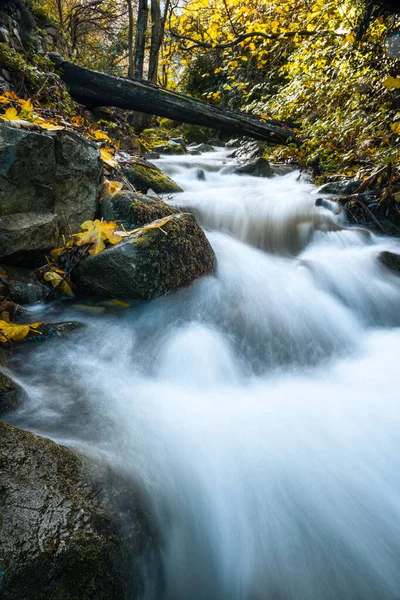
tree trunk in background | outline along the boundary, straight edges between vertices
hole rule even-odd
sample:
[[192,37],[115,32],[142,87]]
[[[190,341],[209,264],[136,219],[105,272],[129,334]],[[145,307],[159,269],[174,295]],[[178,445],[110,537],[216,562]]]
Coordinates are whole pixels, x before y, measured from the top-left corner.
[[133,46],[134,42],[133,43],[134,37],[134,24],[133,11],[132,0],[127,0],[128,8],[128,21],[129,19],[128,26],[128,77],[134,77],[134,50]]
[[57,0],[57,8],[59,19],[60,28],[62,29],[64,26],[63,11],[62,0]]
[[145,54],[146,31],[148,20],[148,9],[147,0],[139,0],[138,5],[138,11],[135,49],[134,70],[134,77],[137,79],[143,79],[143,73]]
[[156,84],[158,79],[158,70],[160,49],[163,42],[166,19],[168,14],[170,4],[170,0],[166,0],[164,7],[164,12],[162,16],[161,15],[160,0],[151,0],[151,18],[152,22],[151,45],[149,63],[149,68],[148,79]]
[[157,83],[158,69],[158,61],[161,38],[161,17],[160,0],[151,0],[151,20],[152,24],[151,29],[151,44],[149,62],[148,80]]

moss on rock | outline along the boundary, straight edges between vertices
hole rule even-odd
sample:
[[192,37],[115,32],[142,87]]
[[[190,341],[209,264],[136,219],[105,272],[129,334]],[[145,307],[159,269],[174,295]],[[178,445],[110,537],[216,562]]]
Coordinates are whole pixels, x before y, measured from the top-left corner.
[[160,199],[136,192],[122,192],[107,196],[103,201],[101,207],[101,216],[107,221],[114,221],[128,229],[140,227],[155,220],[177,213],[178,209],[169,205]]
[[166,175],[153,165],[143,162],[143,164],[138,164],[130,167],[124,173],[127,178],[135,187],[138,191],[146,193],[150,189],[157,193],[161,194],[183,192],[182,188]]
[[127,597],[126,584],[130,583],[129,597],[136,597],[136,585],[142,585],[136,567],[135,559],[145,550],[146,542],[140,538],[148,534],[143,515],[139,516],[137,500],[131,488],[130,493],[131,512],[124,515],[124,524],[133,543],[133,555],[126,552],[116,516],[120,508],[107,500],[109,485],[124,489],[125,481],[107,479],[110,475],[104,467],[81,456],[72,450],[56,444],[47,439],[0,422],[0,487],[1,491],[0,516],[0,595],[3,600],[19,600],[31,598],[37,600],[120,600]]
[[138,299],[151,299],[190,285],[198,278],[213,273],[215,266],[215,255],[204,233],[192,215],[179,213],[171,216],[161,229],[156,227],[128,237],[123,241],[106,249],[97,255],[87,256],[79,265],[73,275],[78,291],[85,294],[105,298]]

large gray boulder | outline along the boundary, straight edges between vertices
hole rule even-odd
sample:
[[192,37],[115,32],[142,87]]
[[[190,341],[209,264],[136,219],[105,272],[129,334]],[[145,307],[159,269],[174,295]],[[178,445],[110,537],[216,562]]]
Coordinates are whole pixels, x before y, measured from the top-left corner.
[[62,234],[68,236],[73,232],[78,231],[82,222],[94,218],[102,182],[103,170],[97,146],[74,134],[65,131],[45,132],[19,129],[1,121],[0,126],[0,258],[28,251],[45,251],[57,244]]
[[213,273],[215,265],[215,255],[204,233],[192,215],[187,213],[173,214],[161,228],[150,229],[138,234],[133,234],[117,244],[107,248],[100,253],[85,257],[72,274],[79,293],[102,298],[141,299],[151,299],[190,285],[199,277]]
[[[49,440],[0,422],[0,597],[4,600],[118,600],[138,597],[137,590],[142,584],[137,563],[152,542],[148,527],[134,492],[130,489],[128,514],[123,515],[123,529],[119,525],[118,516],[119,508],[115,490],[121,489],[121,481],[113,482],[109,488],[107,471],[99,465],[84,458],[72,450],[56,444]],[[129,538],[129,548],[124,546]],[[130,585],[129,596],[126,589]]]
[[107,196],[103,201],[101,205],[101,216],[107,221],[114,221],[128,229],[133,229],[154,221],[179,212],[178,209],[169,205],[161,199],[154,196],[142,194],[138,192],[120,192]]

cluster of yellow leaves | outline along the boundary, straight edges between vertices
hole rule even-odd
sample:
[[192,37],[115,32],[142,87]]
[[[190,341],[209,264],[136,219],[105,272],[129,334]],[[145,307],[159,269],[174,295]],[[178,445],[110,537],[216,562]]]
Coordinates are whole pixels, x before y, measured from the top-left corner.
[[29,127],[33,124],[44,130],[60,130],[65,129],[65,126],[59,124],[53,120],[49,120],[39,116],[35,111],[31,100],[20,99],[15,93],[7,91],[2,95],[0,97],[0,103],[4,105],[11,104],[13,105],[5,110],[4,114],[0,116],[1,119],[11,122],[16,122],[17,125]]
[[33,324],[17,324],[9,322],[5,320],[0,320],[0,343],[8,343],[12,341],[16,341],[17,342],[22,341],[31,334],[40,335],[40,332],[36,330],[42,323],[38,322]]
[[[129,231],[125,231],[118,230],[118,225],[114,222],[108,222],[97,219],[93,221],[89,220],[84,222],[81,226],[82,231],[74,235],[73,245],[79,246],[90,245],[89,254],[96,255],[105,249],[108,244],[114,245],[121,241],[128,236],[134,235],[136,237],[150,230],[159,229],[166,235],[168,234],[161,228],[172,218],[170,216],[157,220],[145,226]],[[54,278],[58,273],[62,274],[64,272],[53,268],[56,273],[47,276],[46,280],[60,282],[63,277]]]

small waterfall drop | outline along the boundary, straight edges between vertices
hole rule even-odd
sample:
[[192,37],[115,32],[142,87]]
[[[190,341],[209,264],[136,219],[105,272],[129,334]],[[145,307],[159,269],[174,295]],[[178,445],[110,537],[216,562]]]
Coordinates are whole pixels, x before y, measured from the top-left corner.
[[[160,597],[144,600],[395,600],[400,598],[400,476],[398,466],[400,435],[398,352],[400,344],[400,280],[377,261],[381,250],[400,251],[400,242],[342,226],[342,217],[315,203],[312,185],[297,181],[297,173],[265,179],[230,174],[225,151],[194,157],[167,157],[158,162],[186,191],[168,201],[194,213],[206,231],[218,259],[217,272],[172,295],[138,305],[119,315],[86,315],[87,329],[59,347],[42,345],[27,364],[20,364],[16,375],[30,398],[14,419],[16,423],[107,460],[130,475],[144,493],[159,535],[164,581]],[[82,314],[71,308],[68,317],[82,319]],[[205,171],[205,180],[195,176],[199,168]]]

